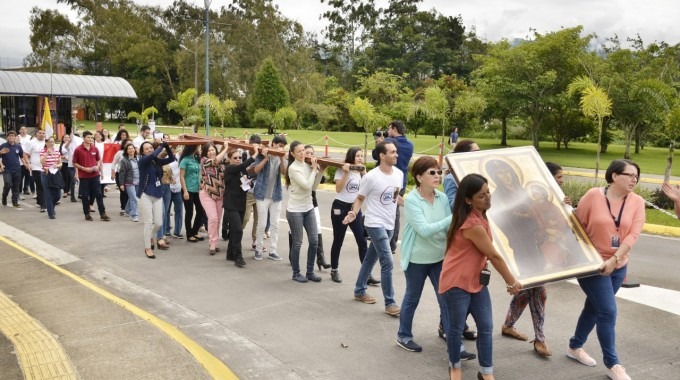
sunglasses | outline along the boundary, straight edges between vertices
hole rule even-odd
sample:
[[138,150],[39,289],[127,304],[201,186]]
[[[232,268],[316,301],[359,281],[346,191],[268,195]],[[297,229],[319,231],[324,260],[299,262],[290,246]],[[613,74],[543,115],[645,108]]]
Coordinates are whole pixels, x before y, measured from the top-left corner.
[[430,170],[425,173],[428,173],[430,175],[434,175],[436,174],[440,176],[442,175],[443,171],[441,170]]
[[231,159],[237,160],[241,160],[243,158],[240,156],[233,156],[235,157],[231,157]]

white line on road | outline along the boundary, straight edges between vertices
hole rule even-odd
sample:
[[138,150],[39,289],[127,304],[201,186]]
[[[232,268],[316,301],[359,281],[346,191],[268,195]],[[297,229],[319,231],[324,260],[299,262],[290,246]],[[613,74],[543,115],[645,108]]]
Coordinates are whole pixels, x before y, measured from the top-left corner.
[[[680,292],[678,291],[646,285],[640,285],[640,287],[632,288],[620,288],[616,297],[665,311],[676,315],[680,315]],[[569,280],[568,282],[578,285],[577,280]]]

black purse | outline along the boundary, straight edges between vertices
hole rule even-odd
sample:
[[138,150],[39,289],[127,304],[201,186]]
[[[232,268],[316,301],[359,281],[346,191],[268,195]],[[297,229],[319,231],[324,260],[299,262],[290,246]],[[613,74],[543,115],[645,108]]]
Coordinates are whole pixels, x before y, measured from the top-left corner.
[[60,171],[56,171],[55,173],[51,173],[49,170],[47,174],[48,187],[51,188],[56,188],[61,189],[64,187],[65,183]]

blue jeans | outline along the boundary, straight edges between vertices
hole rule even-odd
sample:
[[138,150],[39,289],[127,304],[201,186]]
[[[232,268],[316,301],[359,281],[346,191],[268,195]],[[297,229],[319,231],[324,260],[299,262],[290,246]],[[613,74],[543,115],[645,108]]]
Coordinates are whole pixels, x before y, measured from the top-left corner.
[[162,226],[158,230],[156,237],[157,240],[163,239],[165,233],[168,232],[169,234],[170,220],[170,211],[169,206],[170,208],[171,193],[170,189],[169,184],[161,184],[162,192],[163,214],[163,222]]
[[406,288],[401,307],[400,318],[400,323],[397,337],[399,341],[406,342],[413,339],[412,330],[412,324],[415,312],[420,300],[425,281],[429,278],[433,286],[438,303],[440,307],[440,324],[444,326],[441,311],[445,310],[438,292],[439,282],[442,266],[442,261],[431,264],[420,264],[410,263],[405,271],[406,283]]
[[134,218],[138,218],[139,214],[138,213],[138,201],[136,193],[137,185],[125,185],[125,189],[128,195],[128,201],[125,208],[125,213]]
[[366,294],[367,285],[367,281],[376,261],[380,260],[381,272],[381,285],[386,307],[396,303],[394,296],[394,290],[392,280],[393,260],[390,245],[390,240],[394,231],[379,227],[365,227],[371,241],[361,266],[355,286],[354,294],[360,296]]
[[615,328],[617,313],[617,307],[615,297],[625,278],[627,271],[627,265],[616,270],[609,276],[603,276],[599,275],[578,279],[579,284],[587,297],[578,321],[574,335],[570,340],[569,347],[573,349],[581,348],[585,343],[591,331],[595,328],[603,355],[604,364],[608,368],[620,363],[617,354],[615,344]]
[[[168,206],[168,222],[167,226],[169,227],[170,206],[174,205],[174,235],[180,235],[181,233],[183,221],[183,206],[182,191],[177,192],[171,192],[170,197],[170,203]],[[166,233],[170,232],[170,228],[168,228]]]
[[443,303],[446,309],[445,314],[449,319],[448,327],[445,323],[447,342],[447,348],[449,359],[449,365],[454,368],[460,368],[461,337],[463,333],[468,312],[473,316],[478,330],[478,337],[476,341],[481,374],[493,374],[492,350],[493,346],[492,340],[493,322],[491,299],[486,285],[479,293],[469,293],[459,288],[453,288],[441,295]]
[[318,233],[315,213],[313,208],[305,212],[292,212],[286,211],[286,217],[289,224],[292,239],[291,254],[291,263],[294,276],[300,273],[300,252],[302,244],[303,234],[303,227],[307,234],[309,245],[307,255],[307,269],[306,274],[313,274],[318,242]]
[[48,216],[55,216],[55,208],[56,202],[60,201],[61,188],[51,188],[48,183],[47,176],[44,171],[41,174],[41,184],[43,188],[44,200],[45,204],[44,205],[47,210]]

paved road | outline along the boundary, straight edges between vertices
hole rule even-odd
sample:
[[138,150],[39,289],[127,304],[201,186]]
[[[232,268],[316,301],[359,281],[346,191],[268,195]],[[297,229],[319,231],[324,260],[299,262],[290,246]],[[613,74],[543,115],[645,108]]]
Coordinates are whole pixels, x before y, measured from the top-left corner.
[[[406,352],[394,344],[399,321],[383,313],[380,288],[368,289],[380,302],[371,306],[352,301],[352,290],[359,263],[353,239],[347,238],[341,257],[342,284],[331,283],[329,271],[322,271],[323,282],[300,284],[290,281],[291,271],[287,262],[253,261],[251,251],[246,250],[248,266],[243,270],[224,260],[225,241],[220,243],[223,255],[209,256],[207,244],[173,240],[169,251],[157,252],[158,260],[148,260],[143,255],[141,225],[116,215],[116,192],[105,198],[114,222],[84,222],[79,204],[65,203],[57,207],[57,219],[51,222],[28,202],[24,211],[1,208],[2,234],[115,295],[167,321],[218,358],[242,379],[323,379],[408,378],[445,379],[446,347],[436,334],[438,312],[432,289],[427,287],[414,322],[414,334],[425,350],[420,354]],[[59,285],[28,289],[24,282],[34,268],[11,265],[29,260],[3,250],[0,254],[0,291],[21,300],[20,306],[36,316],[46,327],[58,330],[63,342],[75,342],[86,333],[92,340],[66,346],[83,379],[152,378],[176,379],[203,378],[205,370],[195,366],[173,339],[163,340],[156,327],[132,315],[121,314],[122,321],[101,326],[101,340],[92,337],[92,328],[57,321],[75,314],[58,296],[77,287]],[[546,329],[547,341],[555,355],[548,360],[536,357],[530,344],[509,340],[498,333],[509,299],[497,274],[490,285],[495,318],[494,363],[498,379],[605,379],[603,365],[591,368],[575,364],[563,355],[584,298],[578,286],[565,282],[550,284]],[[633,379],[680,379],[680,315],[623,299],[619,300],[618,345],[622,359]],[[680,291],[678,240],[643,236],[631,259],[631,271],[646,285]],[[333,194],[319,191],[325,249],[329,251],[332,238],[329,207]],[[401,300],[405,285],[403,274],[397,267],[394,277],[397,300]],[[100,301],[80,288],[62,299],[86,298],[86,303]],[[277,251],[287,256],[286,222],[280,223],[283,235]],[[585,348],[601,363],[594,333]],[[465,379],[474,379],[477,362],[464,363]],[[101,318],[115,310],[126,313],[122,308],[99,305]],[[522,332],[532,330],[528,314],[517,325]],[[175,366],[159,366],[158,356],[180,368],[175,372],[167,369]],[[140,331],[115,334],[118,328],[132,326]],[[38,296],[47,291],[53,292],[53,303]],[[133,354],[139,353],[141,360],[123,360]],[[0,348],[8,346],[0,339]],[[14,228],[32,236],[26,237]]]

